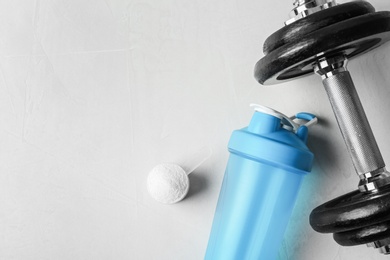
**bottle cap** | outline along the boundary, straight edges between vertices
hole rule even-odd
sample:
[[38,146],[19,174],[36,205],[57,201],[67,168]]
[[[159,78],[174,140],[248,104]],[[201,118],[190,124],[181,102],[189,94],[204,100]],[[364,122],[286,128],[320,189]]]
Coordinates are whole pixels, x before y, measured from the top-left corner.
[[[248,127],[234,131],[229,143],[229,151],[245,157],[298,173],[305,174],[310,172],[314,157],[312,153],[308,148],[306,144],[308,132],[308,127],[318,122],[316,115],[302,112],[290,117],[270,108],[264,106],[251,104],[251,107],[255,108],[255,112]],[[299,124],[293,120],[298,119],[308,121],[304,124]]]

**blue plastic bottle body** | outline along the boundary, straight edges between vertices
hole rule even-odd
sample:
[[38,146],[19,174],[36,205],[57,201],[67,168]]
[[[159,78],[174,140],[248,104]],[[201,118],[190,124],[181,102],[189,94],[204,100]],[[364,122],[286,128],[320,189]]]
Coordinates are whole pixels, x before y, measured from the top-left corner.
[[281,123],[281,119],[264,113],[255,112],[248,127],[240,130],[234,131],[229,143],[230,155],[221,189],[205,256],[205,260],[275,260],[276,258],[304,176],[310,172],[314,156],[306,146],[307,134],[307,128],[303,125],[295,132],[284,129]]
[[277,258],[278,251],[287,225],[293,209],[304,174],[294,173],[250,159],[244,158],[236,154],[231,154],[227,166],[218,202],[205,259],[210,260],[242,260],[251,259],[272,260]]

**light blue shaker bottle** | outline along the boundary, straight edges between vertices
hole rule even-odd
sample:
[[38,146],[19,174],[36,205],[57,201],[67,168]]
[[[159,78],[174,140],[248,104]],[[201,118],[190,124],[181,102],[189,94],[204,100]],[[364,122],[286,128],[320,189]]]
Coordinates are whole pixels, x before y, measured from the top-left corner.
[[[308,126],[317,122],[317,118],[313,115],[308,113],[300,113],[291,118],[269,108],[257,105],[253,105],[255,112],[248,127],[233,132],[228,146],[230,154],[213,222],[206,253],[205,260],[273,260],[277,258],[278,251],[287,225],[292,212],[303,177],[310,172],[313,161],[313,155],[306,145]],[[299,125],[292,120],[297,118],[309,121],[306,125]]]

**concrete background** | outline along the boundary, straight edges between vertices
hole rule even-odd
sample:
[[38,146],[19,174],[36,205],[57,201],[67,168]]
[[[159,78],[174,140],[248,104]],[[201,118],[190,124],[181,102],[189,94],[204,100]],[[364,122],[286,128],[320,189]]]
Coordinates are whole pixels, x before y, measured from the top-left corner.
[[[252,113],[248,103],[259,103],[289,114],[304,111],[315,113],[321,119],[320,124],[312,128],[309,144],[316,156],[313,172],[306,179],[302,189],[280,253],[280,259],[325,260],[386,259],[373,250],[363,246],[348,248],[337,245],[330,235],[316,234],[309,226],[308,215],[315,206],[357,188],[358,181],[319,78],[314,76],[267,88],[260,85],[253,79],[253,66],[262,55],[262,44],[266,37],[282,26],[292,6],[291,1],[227,0],[192,1],[188,0],[89,0],[57,1],[0,0],[0,259],[203,259],[228,154],[226,147],[232,130],[247,126]],[[389,44],[351,62],[349,67],[385,160],[389,163],[390,153],[388,136],[390,101]],[[190,175],[191,188],[186,200],[174,205],[162,205],[151,199],[146,190],[146,175],[157,163],[174,162],[188,168],[196,165],[204,150],[212,150],[212,155]],[[390,10],[390,3],[386,0],[372,0],[372,4],[379,10]]]

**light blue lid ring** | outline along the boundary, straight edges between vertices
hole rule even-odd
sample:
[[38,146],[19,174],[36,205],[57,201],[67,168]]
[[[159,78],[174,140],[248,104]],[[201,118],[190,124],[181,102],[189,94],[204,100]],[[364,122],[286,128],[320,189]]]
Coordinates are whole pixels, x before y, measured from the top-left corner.
[[[240,155],[250,159],[269,164],[277,167],[286,168],[300,174],[305,174],[311,171],[314,156],[307,147],[299,144],[295,146],[293,142],[289,144],[284,142],[280,142],[275,140],[255,135],[249,132],[245,129],[234,131],[228,145],[229,151]],[[289,131],[282,129],[283,132],[289,132]]]

